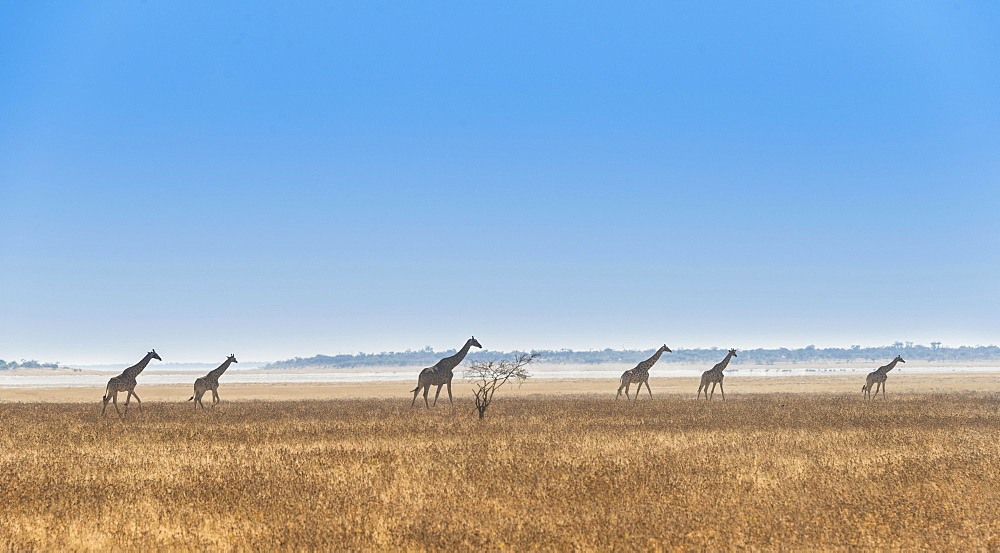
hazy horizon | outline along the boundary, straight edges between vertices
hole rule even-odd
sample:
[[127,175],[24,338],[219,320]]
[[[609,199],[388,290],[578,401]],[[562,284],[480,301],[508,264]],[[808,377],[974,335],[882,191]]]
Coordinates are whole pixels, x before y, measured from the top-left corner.
[[[801,350],[812,345],[818,349],[835,348],[848,349],[856,345],[865,348],[891,347],[894,342],[879,344],[807,344],[799,346],[780,345],[766,346],[761,345],[751,346],[683,346],[666,344],[676,351],[687,350],[709,350],[716,349],[724,351],[730,347],[740,350],[751,350],[758,349],[773,350],[785,348],[791,350]],[[424,348],[405,348],[364,351],[358,350],[350,351],[302,353],[281,357],[251,359],[247,356],[239,362],[243,369],[249,365],[262,365],[299,358],[307,358],[319,355],[331,356],[346,355],[373,355],[389,353],[404,353],[408,351],[419,351]],[[95,358],[91,361],[65,361],[33,357],[15,356],[5,357],[0,353],[0,360],[12,361],[29,360],[37,361],[41,363],[58,362],[61,367],[74,368],[128,366],[141,359],[144,354],[138,354],[132,359],[115,360]],[[615,347],[611,346],[580,348],[548,347],[506,348],[494,348],[484,347],[483,351],[503,353],[515,351],[558,351],[563,349],[580,352],[612,350],[617,351],[647,351],[656,350],[656,345],[644,347]],[[168,367],[174,365],[215,365],[226,359],[224,355],[213,358],[167,359],[162,362],[156,362],[155,366]],[[950,348],[995,346],[997,344],[951,344],[941,343],[939,347]],[[436,354],[457,350],[461,345],[451,347],[431,348]],[[930,347],[930,342],[924,343],[909,341],[915,347]],[[156,350],[162,358],[164,349]]]
[[895,341],[974,345],[1000,342],[1000,217],[1000,4],[836,4],[704,2],[689,5],[295,3],[100,2],[76,3],[0,3],[0,357],[81,364],[132,363],[153,347],[169,362],[209,362],[234,352],[243,359],[271,360],[343,352],[457,348],[473,334],[489,349],[647,349],[654,346],[736,348],[890,344]]

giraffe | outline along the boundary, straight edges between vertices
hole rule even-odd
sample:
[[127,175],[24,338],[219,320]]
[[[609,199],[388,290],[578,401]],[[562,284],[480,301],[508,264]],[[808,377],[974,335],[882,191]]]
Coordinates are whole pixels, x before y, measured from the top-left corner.
[[209,372],[206,376],[196,379],[194,386],[194,395],[188,401],[195,400],[195,407],[200,406],[204,408],[201,399],[204,394],[209,390],[213,393],[212,406],[214,407],[220,400],[217,391],[219,384],[219,378],[228,368],[233,363],[238,363],[235,357],[235,354],[231,354],[219,367]]
[[712,394],[714,397],[714,390],[716,383],[719,385],[723,400],[725,400],[723,383],[724,375],[723,371],[726,369],[732,357],[738,357],[735,349],[730,349],[725,358],[711,369],[703,373],[698,390],[698,396],[699,400],[703,387],[706,395],[706,400],[710,400],[708,385],[712,384]]
[[[106,393],[102,398],[103,403],[102,416],[105,414],[107,403],[111,400],[119,416],[123,416],[127,414],[130,398],[134,396],[138,402],[140,411],[142,411],[141,400],[134,391],[136,384],[136,376],[141,373],[152,359],[162,360],[154,349],[145,355],[144,358],[134,365],[125,369],[121,374],[110,379],[106,389]],[[124,405],[124,414],[118,409],[117,402],[117,396],[120,391],[128,391]]]
[[632,369],[625,371],[620,378],[620,384],[616,398],[617,402],[624,388],[627,401],[629,398],[629,388],[632,383],[636,383],[638,385],[635,397],[636,401],[644,383],[651,398],[652,398],[650,387],[648,386],[649,370],[657,361],[664,352],[673,352],[664,344],[648,359],[639,363],[637,366]]
[[412,392],[414,396],[410,406],[413,407],[420,389],[424,389],[423,396],[426,407],[430,408],[427,397],[431,385],[437,385],[434,406],[439,396],[442,386],[446,385],[450,402],[453,406],[451,383],[453,376],[453,369],[460,364],[472,346],[483,348],[473,335],[456,354],[439,360],[434,366],[423,369],[419,374],[417,387]]
[[880,387],[883,394],[883,399],[885,399],[885,383],[887,379],[887,373],[893,369],[897,363],[901,362],[906,363],[898,354],[895,359],[888,364],[880,367],[867,375],[865,384],[862,389],[864,396],[871,400],[872,387],[874,383],[875,387],[875,394],[876,398]]

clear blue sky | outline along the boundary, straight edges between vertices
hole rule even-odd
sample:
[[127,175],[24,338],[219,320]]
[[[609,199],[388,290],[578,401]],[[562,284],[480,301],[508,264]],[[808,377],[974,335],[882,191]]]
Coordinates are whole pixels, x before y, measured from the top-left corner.
[[638,347],[751,347],[943,342],[948,345],[997,343],[1000,321],[1000,4],[993,2],[584,3],[468,2],[211,3],[150,0],[146,2],[0,2],[0,358],[84,363],[133,361],[153,347],[168,361],[214,361],[234,351],[241,359],[266,360],[326,353],[458,347],[472,333],[489,349]]

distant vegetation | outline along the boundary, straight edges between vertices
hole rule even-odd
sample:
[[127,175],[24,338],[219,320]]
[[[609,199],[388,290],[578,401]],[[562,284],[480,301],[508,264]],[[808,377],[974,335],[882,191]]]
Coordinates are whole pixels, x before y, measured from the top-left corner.
[[43,363],[33,360],[21,360],[20,362],[12,361],[5,361],[0,358],[0,370],[10,370],[24,368],[59,368],[59,363]]
[[[901,354],[906,360],[951,362],[1000,361],[1000,346],[978,346],[944,347],[937,341],[928,346],[916,345],[911,342],[897,342],[891,345],[878,347],[821,348],[817,347],[739,350],[739,356],[732,360],[732,365],[769,365],[791,363],[837,363],[887,361]],[[389,366],[430,366],[442,357],[454,354],[457,350],[435,351],[428,346],[423,350],[350,355],[318,355],[307,358],[297,358],[266,364],[261,369],[338,368]],[[651,356],[655,350],[615,350],[611,348],[597,351],[549,350],[535,350],[531,352],[502,352],[487,350],[469,352],[467,362],[486,361],[502,354],[539,353],[538,363],[569,364],[636,363]],[[692,364],[712,364],[718,362],[726,353],[725,349],[711,348],[707,349],[679,349],[660,358],[660,363]]]

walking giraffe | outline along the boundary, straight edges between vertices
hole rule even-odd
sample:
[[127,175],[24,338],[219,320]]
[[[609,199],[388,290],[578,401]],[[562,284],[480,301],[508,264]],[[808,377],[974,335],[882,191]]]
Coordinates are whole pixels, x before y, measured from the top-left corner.
[[629,388],[632,383],[638,384],[635,398],[636,401],[644,383],[651,399],[652,397],[651,391],[648,384],[649,370],[657,361],[664,352],[673,352],[664,344],[648,359],[639,363],[637,366],[632,369],[625,371],[620,378],[620,385],[616,397],[617,402],[624,388],[627,401],[629,398]]
[[104,415],[108,401],[112,400],[117,413],[121,416],[124,416],[117,406],[117,396],[120,391],[127,391],[128,393],[124,405],[124,413],[127,414],[130,398],[134,396],[138,402],[140,411],[142,411],[141,400],[134,391],[136,384],[136,376],[141,373],[152,359],[162,360],[154,349],[145,355],[141,361],[134,365],[125,369],[122,373],[117,376],[111,378],[108,383],[105,394],[102,399],[103,403],[102,416]]
[[725,358],[711,369],[703,373],[698,390],[698,399],[700,399],[700,395],[703,388],[705,389],[706,400],[710,399],[708,384],[712,383],[712,388],[711,392],[714,397],[715,384],[719,385],[723,400],[725,400],[723,382],[724,376],[723,372],[728,365],[732,357],[738,357],[735,349],[730,349]]
[[898,354],[897,357],[888,364],[880,367],[867,375],[865,384],[862,389],[864,396],[871,400],[872,390],[872,385],[875,385],[875,395],[876,397],[880,388],[883,394],[883,399],[885,399],[885,383],[887,379],[887,373],[893,369],[898,362],[906,363]]
[[423,396],[426,407],[430,408],[427,397],[431,385],[437,385],[434,406],[439,396],[442,386],[446,385],[450,402],[453,406],[451,383],[453,376],[453,369],[460,364],[472,346],[483,348],[473,335],[456,354],[442,359],[433,366],[423,369],[419,374],[417,387],[412,391],[414,395],[411,407],[415,405],[416,399],[420,389],[424,389]]
[[213,408],[220,400],[217,391],[219,384],[219,378],[228,368],[233,363],[238,363],[235,357],[235,354],[231,354],[221,365],[204,376],[197,379],[194,384],[194,395],[188,401],[195,400],[195,407],[200,406],[204,408],[201,399],[204,394],[209,390],[213,392],[212,404]]

